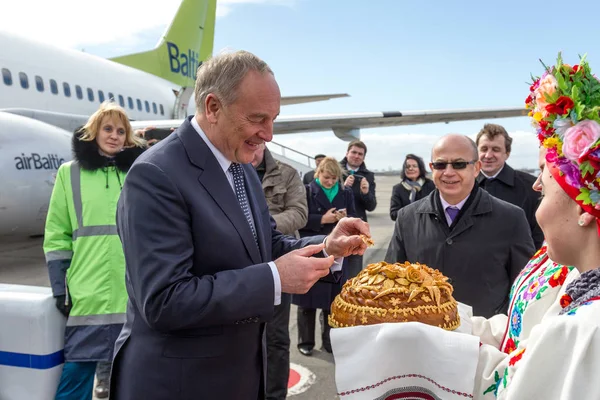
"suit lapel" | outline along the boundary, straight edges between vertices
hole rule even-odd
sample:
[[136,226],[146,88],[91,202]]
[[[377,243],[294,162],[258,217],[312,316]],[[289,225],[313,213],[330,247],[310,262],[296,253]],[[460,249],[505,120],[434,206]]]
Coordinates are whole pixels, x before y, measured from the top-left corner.
[[199,182],[206,190],[233,225],[237,231],[249,254],[254,263],[260,263],[260,256],[250,227],[242,211],[236,196],[227,178],[220,165],[206,144],[198,134],[191,124],[188,119],[177,132],[183,143],[191,163],[200,168]]

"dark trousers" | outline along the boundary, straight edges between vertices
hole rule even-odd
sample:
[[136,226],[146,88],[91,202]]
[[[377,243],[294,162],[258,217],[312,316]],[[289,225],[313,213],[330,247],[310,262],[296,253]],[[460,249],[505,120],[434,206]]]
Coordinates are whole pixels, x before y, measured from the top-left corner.
[[[304,348],[310,350],[314,349],[315,343],[316,309],[306,308],[298,306],[297,316],[298,336],[298,348]],[[321,332],[323,347],[326,351],[331,352],[330,331],[330,327],[328,323],[329,310],[323,310],[320,317],[321,327]]]
[[281,304],[275,307],[273,319],[266,325],[267,351],[267,369],[266,400],[286,400],[289,377],[289,355],[290,345],[289,326],[291,295],[282,292]]

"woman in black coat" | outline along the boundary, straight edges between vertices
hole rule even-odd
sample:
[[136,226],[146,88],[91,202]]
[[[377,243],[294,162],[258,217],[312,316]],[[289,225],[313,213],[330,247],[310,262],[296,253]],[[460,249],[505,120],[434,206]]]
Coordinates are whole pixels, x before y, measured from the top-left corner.
[[415,201],[425,197],[435,189],[435,185],[432,180],[428,179],[426,176],[425,164],[421,158],[413,154],[408,154],[405,159],[401,174],[402,182],[393,186],[390,209],[390,218],[395,221],[399,210],[409,204]]
[[[306,226],[299,231],[301,237],[330,234],[340,218],[347,216],[356,217],[352,188],[345,188],[341,181],[343,174],[338,162],[333,157],[326,157],[319,165],[315,173],[315,180],[306,186],[308,210],[308,220]],[[345,282],[347,278],[344,272],[346,268],[347,258],[345,258],[342,270],[342,277],[339,283],[331,283],[318,281],[305,295],[292,295],[292,303],[298,306],[297,316],[298,330],[298,349],[304,355],[310,355],[315,345],[316,309],[322,309],[322,337],[323,347],[326,351],[331,352],[331,346],[329,336],[330,327],[327,322],[331,304]]]

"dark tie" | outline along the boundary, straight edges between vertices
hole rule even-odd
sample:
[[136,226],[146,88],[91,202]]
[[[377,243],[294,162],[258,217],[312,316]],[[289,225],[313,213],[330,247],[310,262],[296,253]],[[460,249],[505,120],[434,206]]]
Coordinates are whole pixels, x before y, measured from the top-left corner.
[[241,208],[251,229],[257,247],[259,247],[255,227],[251,216],[251,212],[247,196],[245,189],[243,169],[239,163],[232,163],[229,169],[233,176],[234,187],[237,198]]
[[446,211],[451,220],[452,223],[460,211],[457,207],[452,206],[448,206],[450,207],[447,207]]

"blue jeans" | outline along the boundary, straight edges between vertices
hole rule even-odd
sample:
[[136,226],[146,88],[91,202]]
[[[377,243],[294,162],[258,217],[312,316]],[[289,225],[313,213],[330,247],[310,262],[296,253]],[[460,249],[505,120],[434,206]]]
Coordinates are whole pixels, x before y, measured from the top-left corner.
[[93,386],[96,369],[96,362],[65,362],[62,372],[58,388],[55,396],[55,400],[92,400]]

